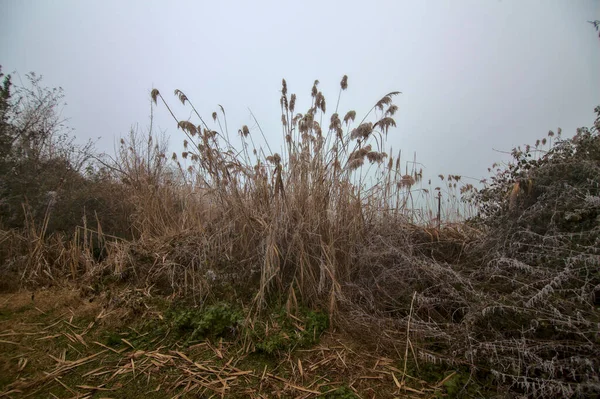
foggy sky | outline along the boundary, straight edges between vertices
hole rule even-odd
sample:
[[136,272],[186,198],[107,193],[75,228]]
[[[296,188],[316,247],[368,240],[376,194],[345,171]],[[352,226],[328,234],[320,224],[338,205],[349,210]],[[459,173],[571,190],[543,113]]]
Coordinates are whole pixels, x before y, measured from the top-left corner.
[[[548,131],[562,127],[564,136],[572,136],[577,126],[592,126],[595,106],[600,104],[600,38],[588,20],[600,19],[600,2],[575,0],[379,1],[115,1],[52,1],[0,0],[0,62],[4,73],[18,72],[23,80],[29,70],[44,76],[44,85],[64,87],[68,105],[64,110],[79,142],[101,137],[96,147],[112,154],[115,142],[137,122],[142,128],[148,125],[150,109],[149,92],[155,86],[175,108],[179,119],[188,119],[190,110],[176,105],[173,89],[182,89],[207,121],[219,103],[225,107],[232,133],[246,123],[261,141],[248,109],[252,109],[275,151],[282,145],[279,100],[282,78],[287,79],[289,92],[298,94],[298,111],[305,112],[309,102],[312,83],[317,78],[328,101],[328,114],[335,108],[340,80],[345,73],[349,76],[349,88],[341,97],[340,114],[354,108],[360,118],[386,93],[397,90],[404,93],[397,98],[396,128],[390,130],[387,146],[402,151],[404,161],[412,158],[415,151],[428,176],[451,173],[483,178],[492,162],[507,158],[498,152],[545,137]],[[180,149],[183,136],[164,107],[155,109],[155,123],[169,135],[173,149]]]

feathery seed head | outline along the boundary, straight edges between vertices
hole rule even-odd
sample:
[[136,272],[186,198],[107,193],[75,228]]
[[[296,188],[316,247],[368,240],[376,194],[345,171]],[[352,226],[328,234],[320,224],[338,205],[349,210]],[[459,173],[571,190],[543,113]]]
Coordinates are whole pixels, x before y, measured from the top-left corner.
[[348,156],[349,160],[353,160],[360,159],[364,161],[365,156],[366,156],[370,153],[372,149],[372,145],[368,145],[364,147],[354,151]]
[[392,102],[392,97],[401,93],[396,91],[397,92],[393,92],[389,93],[382,98],[376,103],[375,108],[377,108],[383,111],[385,105],[390,105]]
[[347,126],[349,123],[349,121],[354,121],[356,116],[356,112],[352,110],[350,111],[348,111],[344,118],[344,124],[345,122]]
[[158,89],[154,88],[156,89],[152,89],[151,93],[151,97],[155,104],[157,103],[157,98],[160,94]]
[[313,124],[313,129],[318,137],[321,137],[322,135],[322,130],[319,123],[316,121],[314,121]]
[[382,152],[370,151],[367,155],[368,160],[372,163],[373,163],[377,162],[378,164],[382,162],[387,155],[385,152]]
[[394,119],[390,117],[385,117],[375,123],[375,126],[379,126],[384,133],[387,134],[390,126],[396,127],[396,124]]
[[400,181],[399,183],[398,181],[398,187],[406,187],[410,188],[411,186],[415,184],[415,180],[412,175],[407,174],[405,175],[403,175]]
[[330,124],[329,128],[330,130],[334,130],[341,126],[341,122],[337,113],[335,113],[331,115],[330,120]]
[[324,114],[326,111],[326,104],[324,95],[319,91],[317,94],[316,103],[316,107],[320,109]]
[[210,130],[205,129],[204,132],[203,139],[206,144],[207,142],[207,141],[213,137],[214,137],[215,132]]
[[352,159],[352,160],[348,162],[348,164],[347,168],[352,171],[357,169],[363,165],[364,163],[364,159],[362,158],[355,158],[357,159]]
[[319,81],[317,80],[315,80],[311,91],[311,95],[313,98],[317,96],[318,92],[317,85],[318,87]]
[[185,104],[185,102],[189,100],[188,99],[186,95],[180,90],[179,89],[175,89],[174,93],[179,99],[184,106]]
[[376,103],[375,107],[381,109],[379,110],[383,110],[384,106],[390,104],[392,100],[391,97],[387,96],[385,96]]
[[217,112],[213,112],[212,115],[213,121],[216,121],[217,117]]
[[387,115],[392,116],[397,112],[398,108],[399,107],[393,104],[392,103],[385,113]]
[[463,186],[462,186],[460,190],[461,195],[462,194],[472,191],[474,191],[474,186],[471,184],[467,184]]
[[178,124],[178,128],[180,128],[185,131],[186,131],[193,136],[194,135],[197,133],[197,129],[195,125],[192,123],[188,121],[180,121]]
[[296,94],[292,94],[291,97],[289,105],[289,108],[290,112],[294,113],[296,98]]
[[313,125],[314,117],[313,113],[309,111],[300,121],[299,126],[299,131],[302,133],[307,133],[309,130]]
[[275,165],[277,165],[280,163],[281,159],[280,155],[276,153],[271,156],[267,156],[266,160],[271,163]]
[[352,130],[351,135],[351,139],[359,139],[357,138],[365,139],[369,137],[373,130],[373,125],[371,122],[367,122],[360,125],[356,128]]
[[342,90],[346,90],[348,86],[348,76],[346,75],[344,75],[341,81],[340,85]]

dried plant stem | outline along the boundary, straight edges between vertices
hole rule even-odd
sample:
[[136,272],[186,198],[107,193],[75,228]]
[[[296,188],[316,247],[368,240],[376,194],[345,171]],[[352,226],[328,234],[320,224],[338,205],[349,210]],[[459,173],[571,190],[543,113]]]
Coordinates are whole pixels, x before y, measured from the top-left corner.
[[402,381],[401,379],[401,384],[404,385],[407,368],[407,360],[408,358],[409,346],[413,347],[410,341],[410,330],[412,314],[413,314],[414,304],[417,292],[415,291],[413,294],[411,301],[406,330],[406,341],[404,357],[403,372]]

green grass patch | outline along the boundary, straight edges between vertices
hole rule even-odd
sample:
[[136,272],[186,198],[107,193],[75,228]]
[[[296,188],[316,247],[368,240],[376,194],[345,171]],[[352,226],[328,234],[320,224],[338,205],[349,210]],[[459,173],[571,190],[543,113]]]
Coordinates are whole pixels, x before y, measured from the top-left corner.
[[259,321],[255,323],[254,328],[250,331],[250,335],[255,344],[256,351],[271,355],[292,350],[295,348],[304,348],[317,344],[322,334],[329,326],[329,319],[327,314],[319,311],[309,310],[304,308],[300,309],[297,316],[292,317],[286,313],[285,308],[279,308],[265,321]]

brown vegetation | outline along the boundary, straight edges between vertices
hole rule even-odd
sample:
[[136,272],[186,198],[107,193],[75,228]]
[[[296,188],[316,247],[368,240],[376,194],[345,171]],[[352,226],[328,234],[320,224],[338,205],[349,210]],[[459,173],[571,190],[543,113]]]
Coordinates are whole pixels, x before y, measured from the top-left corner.
[[[422,188],[423,175],[415,160],[404,163],[383,146],[398,106],[393,104],[394,91],[382,97],[360,121],[355,111],[327,116],[326,99],[314,82],[309,110],[297,113],[295,94],[289,95],[284,79],[280,98],[283,144],[281,154],[255,144],[265,140],[259,125],[254,130],[244,125],[238,132],[241,149],[237,149],[228,131],[223,108],[211,115],[218,129],[211,128],[182,91],[174,91],[178,100],[192,109],[199,122],[178,120],[159,90],[152,90],[152,98],[172,114],[184,141],[184,153],[168,155],[166,145],[150,130],[146,136],[136,131],[122,141],[115,158],[102,158],[90,177],[74,170],[70,190],[56,184],[56,208],[40,194],[33,195],[44,213],[26,206],[21,225],[0,231],[1,273],[14,279],[2,289],[60,284],[67,279],[81,285],[84,295],[96,297],[126,285],[202,305],[222,301],[241,304],[246,311],[248,325],[265,316],[274,304],[281,304],[293,318],[302,306],[325,311],[336,331],[400,361],[396,389],[407,389],[406,380],[424,373],[432,364],[452,368],[465,377],[455,395],[479,395],[492,385],[507,393],[537,397],[587,397],[598,393],[600,357],[598,298],[599,173],[598,127],[580,130],[573,139],[558,139],[546,150],[541,147],[514,150],[514,162],[499,169],[481,191],[450,174],[443,182],[446,218],[436,219],[441,189]],[[58,206],[84,214],[80,222],[68,221],[55,210]],[[479,217],[460,221],[465,206],[479,211]],[[82,201],[69,199],[80,186]],[[345,76],[340,84],[340,96],[349,84]],[[31,199],[11,186],[16,198]],[[450,223],[449,206],[458,221]],[[39,162],[55,162],[49,154]],[[461,195],[470,202],[462,204],[456,199]]]

